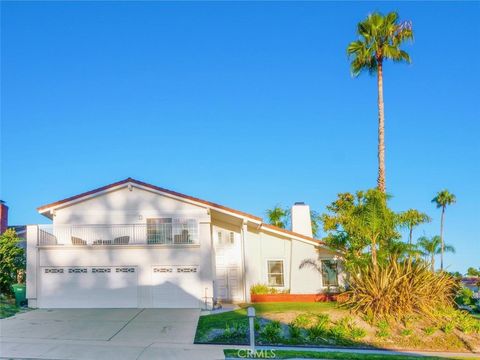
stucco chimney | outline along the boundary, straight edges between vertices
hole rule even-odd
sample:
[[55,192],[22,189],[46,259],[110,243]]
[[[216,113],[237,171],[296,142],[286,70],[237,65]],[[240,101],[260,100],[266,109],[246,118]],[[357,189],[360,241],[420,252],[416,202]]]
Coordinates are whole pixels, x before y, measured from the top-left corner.
[[0,234],[1,234],[7,229],[8,225],[8,206],[6,206],[4,201],[2,200],[0,200]]
[[307,236],[312,237],[312,228],[310,210],[309,206],[302,202],[296,202],[292,207],[291,211],[291,215],[292,231]]

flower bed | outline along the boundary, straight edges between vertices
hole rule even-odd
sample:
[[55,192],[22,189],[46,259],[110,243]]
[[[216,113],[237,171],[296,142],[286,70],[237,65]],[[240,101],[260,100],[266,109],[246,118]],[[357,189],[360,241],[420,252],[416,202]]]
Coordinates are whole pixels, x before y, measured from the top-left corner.
[[344,294],[328,294],[324,293],[314,294],[293,294],[280,293],[276,294],[251,294],[251,302],[255,303],[270,302],[321,302],[340,301],[344,300],[345,296]]

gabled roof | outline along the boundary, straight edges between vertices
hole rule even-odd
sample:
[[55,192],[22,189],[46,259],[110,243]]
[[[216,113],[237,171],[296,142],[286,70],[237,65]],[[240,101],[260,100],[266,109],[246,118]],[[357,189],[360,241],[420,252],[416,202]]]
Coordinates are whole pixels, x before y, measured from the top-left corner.
[[87,198],[94,197],[108,191],[116,188],[120,188],[129,184],[136,185],[140,187],[156,191],[170,196],[174,198],[179,198],[191,203],[202,205],[217,211],[229,213],[245,219],[254,223],[258,224],[259,227],[271,230],[273,232],[280,233],[286,236],[315,242],[320,245],[325,245],[324,243],[314,238],[284,229],[268,224],[263,223],[263,221],[260,217],[208,201],[163,188],[134,179],[129,177],[129,178],[89,191],[48,204],[38,207],[37,210],[42,214],[47,216],[52,211],[60,207],[67,206],[78,201],[84,200]]

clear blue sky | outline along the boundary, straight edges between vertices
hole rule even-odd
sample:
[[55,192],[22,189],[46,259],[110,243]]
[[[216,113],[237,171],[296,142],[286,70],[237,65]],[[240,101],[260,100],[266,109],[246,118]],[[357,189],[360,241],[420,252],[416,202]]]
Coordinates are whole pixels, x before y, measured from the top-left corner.
[[347,44],[355,38],[355,24],[372,11],[398,10],[402,18],[413,20],[416,41],[407,47],[414,62],[410,65],[385,65],[387,188],[394,197],[390,204],[396,211],[414,207],[431,215],[435,221],[417,230],[414,236],[438,234],[440,213],[430,202],[436,191],[447,188],[457,195],[458,203],[447,210],[445,240],[457,248],[457,254],[445,257],[450,270],[465,271],[468,266],[480,266],[480,170],[479,121],[480,47],[479,2],[337,3],[308,2],[304,3],[272,2],[255,3],[65,2],[2,2],[1,72],[1,198],[9,204],[12,224],[48,222],[35,211],[38,206],[131,176],[151,183],[263,216],[265,209],[279,203],[286,205],[303,200],[320,212],[341,192],[375,187],[377,120],[375,79],[366,75],[352,80],[345,51]]

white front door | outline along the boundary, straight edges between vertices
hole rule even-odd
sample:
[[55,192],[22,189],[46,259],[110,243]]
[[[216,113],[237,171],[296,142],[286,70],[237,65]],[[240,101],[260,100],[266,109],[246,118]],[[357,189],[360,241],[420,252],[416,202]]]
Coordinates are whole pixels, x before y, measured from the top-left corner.
[[243,301],[241,262],[241,250],[239,237],[238,233],[215,227],[214,232],[215,260],[216,266],[215,293],[215,297],[222,301]]
[[40,284],[38,298],[38,306],[42,308],[136,308],[138,303],[137,268],[133,266],[104,266],[90,267],[79,266],[75,267],[40,267]]
[[242,301],[243,297],[241,284],[240,279],[240,273],[238,268],[232,267],[230,268],[217,268],[217,276],[216,281],[217,297],[219,300],[226,301]]
[[152,285],[153,307],[160,308],[200,308],[202,299],[199,275],[199,267],[195,265],[175,266],[167,265],[152,266]]

